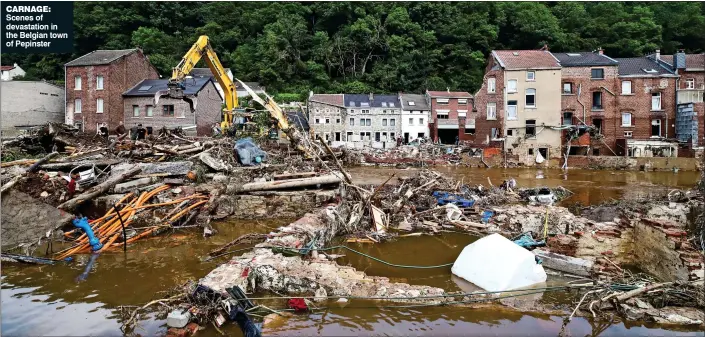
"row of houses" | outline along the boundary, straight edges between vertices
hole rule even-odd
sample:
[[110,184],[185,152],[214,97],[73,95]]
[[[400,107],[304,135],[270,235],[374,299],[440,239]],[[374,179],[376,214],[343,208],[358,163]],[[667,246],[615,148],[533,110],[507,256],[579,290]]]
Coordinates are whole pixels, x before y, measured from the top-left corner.
[[628,58],[610,58],[600,49],[590,52],[553,53],[544,48],[540,50],[495,50],[490,54],[480,90],[473,95],[466,92],[428,91],[422,95],[405,94],[391,95],[336,95],[310,94],[308,106],[312,131],[332,141],[378,141],[400,135],[407,141],[428,135],[434,141],[449,144],[457,140],[479,148],[499,148],[523,162],[533,161],[539,153],[543,158],[557,158],[566,155],[677,156],[679,149],[684,153],[705,143],[705,108],[702,101],[705,88],[705,54],[686,54],[680,51],[674,55],[661,55],[659,51],[642,57]]

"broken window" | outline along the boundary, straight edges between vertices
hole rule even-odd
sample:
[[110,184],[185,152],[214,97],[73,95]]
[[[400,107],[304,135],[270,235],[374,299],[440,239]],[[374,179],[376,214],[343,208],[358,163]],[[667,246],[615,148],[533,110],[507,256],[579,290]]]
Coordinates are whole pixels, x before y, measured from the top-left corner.
[[487,92],[490,93],[495,93],[496,91],[496,79],[494,78],[488,78],[488,83]]
[[98,75],[96,78],[96,90],[102,90],[104,89],[103,85],[103,81],[104,79],[102,75]]
[[591,69],[591,78],[594,79],[604,79],[604,69],[602,68],[597,68],[595,69]]
[[597,134],[601,134],[602,124],[602,119],[595,118],[597,119],[593,119],[593,124],[596,129]]
[[530,88],[531,89],[526,89],[525,101],[526,101],[525,105],[529,108],[533,108],[536,107],[536,89]]
[[496,120],[496,103],[487,103],[487,120]]
[[508,101],[507,110],[507,120],[517,120],[518,116],[517,111],[517,101],[513,100],[515,101]]
[[572,92],[572,83],[568,82],[564,82],[563,85],[563,94],[571,94]]
[[655,119],[651,121],[652,128],[651,126],[651,136],[654,137],[661,137],[661,120],[659,119]]
[[74,113],[81,113],[82,111],[82,103],[81,99],[75,99],[74,108]]
[[104,100],[102,98],[98,98],[96,101],[96,113],[103,113],[103,106]]
[[622,126],[632,126],[632,114],[630,113],[623,112],[622,115]]
[[174,105],[164,105],[163,108],[163,116],[167,116],[172,117],[174,116]]
[[661,93],[659,92],[655,93],[652,93],[652,106],[651,110],[661,110]]
[[138,105],[134,105],[132,106],[133,110],[133,117],[139,117],[140,115],[139,107]]
[[695,79],[693,78],[687,78],[685,84],[686,82],[686,89],[695,89]]
[[601,91],[597,91],[592,93],[592,110],[601,110],[603,109],[602,100],[602,93]]
[[563,115],[563,125],[565,126],[569,126],[573,125],[573,113],[571,112],[564,112]]
[[513,79],[507,81],[507,92],[510,93],[516,93],[517,91],[517,80]]
[[630,81],[622,81],[622,94],[624,95],[628,95],[632,94],[632,82]]
[[535,137],[536,135],[536,120],[526,120],[526,134],[527,138],[530,137]]

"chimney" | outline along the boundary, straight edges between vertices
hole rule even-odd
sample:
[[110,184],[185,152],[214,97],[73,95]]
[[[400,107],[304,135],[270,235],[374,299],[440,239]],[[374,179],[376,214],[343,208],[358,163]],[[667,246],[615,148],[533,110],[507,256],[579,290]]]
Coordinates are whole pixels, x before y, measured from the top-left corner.
[[447,87],[447,92],[450,93],[450,89],[451,88]]
[[683,49],[681,49],[674,55],[673,60],[673,65],[674,69],[685,69],[686,67],[686,55]]
[[14,63],[14,66],[15,68],[19,66],[18,65],[17,63]]
[[604,55],[604,52],[602,48],[600,47],[598,47],[597,51],[599,55]]
[[369,93],[369,98],[370,102],[372,102],[374,98],[374,94],[373,93]]
[[655,58],[657,61],[660,60],[660,49],[656,49],[655,52]]

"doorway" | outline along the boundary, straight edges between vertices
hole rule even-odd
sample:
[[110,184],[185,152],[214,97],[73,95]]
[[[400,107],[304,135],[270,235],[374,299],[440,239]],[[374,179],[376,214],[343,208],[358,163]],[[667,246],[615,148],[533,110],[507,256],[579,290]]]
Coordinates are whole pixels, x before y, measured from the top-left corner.
[[456,137],[460,136],[458,135],[458,129],[439,129],[438,131],[438,135],[439,141],[443,144],[455,144]]
[[409,143],[409,136],[410,136],[408,132],[405,132],[404,135],[404,143]]

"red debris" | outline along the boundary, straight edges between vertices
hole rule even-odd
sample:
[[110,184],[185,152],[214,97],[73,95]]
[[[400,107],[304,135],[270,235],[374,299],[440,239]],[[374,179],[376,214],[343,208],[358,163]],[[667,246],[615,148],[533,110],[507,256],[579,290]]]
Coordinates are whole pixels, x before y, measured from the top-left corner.
[[288,301],[288,307],[295,310],[297,312],[304,312],[308,311],[308,307],[304,299],[302,298],[293,298]]

